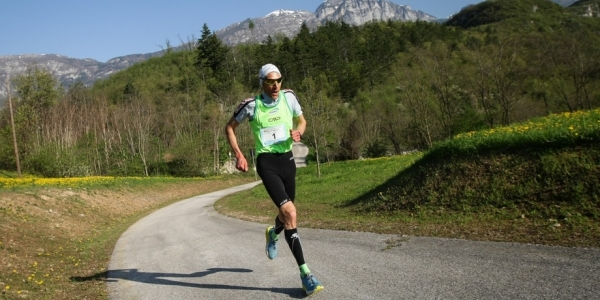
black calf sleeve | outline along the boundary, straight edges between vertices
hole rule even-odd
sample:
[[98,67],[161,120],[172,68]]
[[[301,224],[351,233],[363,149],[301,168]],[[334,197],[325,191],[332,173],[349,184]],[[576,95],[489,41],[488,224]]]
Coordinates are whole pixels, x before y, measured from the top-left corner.
[[284,225],[283,224],[279,219],[279,215],[278,215],[275,220],[275,230],[274,230],[276,234],[280,234],[284,229]]
[[293,255],[297,262],[298,266],[305,264],[305,259],[304,261],[303,253],[299,237],[297,230],[297,228],[296,228],[289,230],[285,230],[285,238],[290,248]]

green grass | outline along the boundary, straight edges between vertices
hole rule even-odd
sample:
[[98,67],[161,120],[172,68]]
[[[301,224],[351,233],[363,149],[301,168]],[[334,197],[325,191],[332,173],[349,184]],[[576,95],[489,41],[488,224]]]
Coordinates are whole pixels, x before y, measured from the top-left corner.
[[[600,109],[589,111],[553,115],[506,127],[462,134],[446,142],[437,144],[426,153],[359,161],[340,162],[321,165],[322,177],[317,177],[315,165],[298,170],[296,202],[299,226],[306,227],[414,235],[535,243],[570,246],[600,246]],[[263,187],[259,187],[218,201],[215,208],[222,213],[250,220],[271,223],[276,211]]]

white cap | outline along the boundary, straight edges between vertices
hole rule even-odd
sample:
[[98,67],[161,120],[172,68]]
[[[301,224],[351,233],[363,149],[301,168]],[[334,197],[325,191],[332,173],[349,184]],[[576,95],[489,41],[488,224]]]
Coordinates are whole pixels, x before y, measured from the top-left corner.
[[262,67],[259,72],[260,85],[262,86],[263,82],[263,79],[266,78],[269,73],[274,72],[275,72],[281,75],[280,71],[279,70],[275,65],[271,64],[267,64],[263,66]]

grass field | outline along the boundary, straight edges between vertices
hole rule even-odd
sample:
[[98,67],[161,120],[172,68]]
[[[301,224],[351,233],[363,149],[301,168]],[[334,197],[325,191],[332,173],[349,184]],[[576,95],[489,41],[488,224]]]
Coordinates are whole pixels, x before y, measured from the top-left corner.
[[[299,227],[305,227],[398,234],[413,236],[429,236],[584,247],[600,247],[600,110],[554,115],[507,127],[462,134],[448,141],[435,145],[430,151],[400,156],[322,164],[320,178],[314,165],[298,169],[296,202],[299,214]],[[106,177],[53,179],[29,177],[16,179],[14,174],[0,173],[0,299],[107,299],[105,281],[108,262],[116,240],[133,223],[158,208],[188,197],[254,181],[254,174],[206,179],[142,178],[120,178]],[[214,207],[223,214],[261,223],[272,223],[277,211],[261,185],[254,189],[218,200]]]

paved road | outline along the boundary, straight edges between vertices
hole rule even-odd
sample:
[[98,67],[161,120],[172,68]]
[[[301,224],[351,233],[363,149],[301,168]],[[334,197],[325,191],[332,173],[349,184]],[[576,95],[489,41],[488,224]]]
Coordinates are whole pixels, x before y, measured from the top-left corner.
[[[505,243],[476,242],[450,239],[426,238],[309,229],[299,228],[306,259],[311,269],[324,284],[325,290],[309,298],[316,299],[600,299],[600,249],[567,248]],[[265,225],[237,220],[217,214],[212,207],[214,201],[225,195],[253,187],[256,183],[187,199],[157,211],[136,223],[123,234],[118,241],[109,266],[108,285],[110,299],[287,299],[304,298],[295,262],[286,244],[281,242],[279,257],[271,261],[264,255],[264,233]]]

